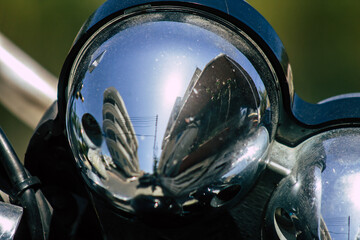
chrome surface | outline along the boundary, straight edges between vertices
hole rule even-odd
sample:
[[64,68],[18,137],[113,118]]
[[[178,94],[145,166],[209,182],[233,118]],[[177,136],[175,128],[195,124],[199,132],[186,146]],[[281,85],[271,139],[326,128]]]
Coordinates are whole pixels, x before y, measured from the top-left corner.
[[[359,146],[360,136],[360,130],[349,128],[329,131],[313,137],[297,147],[288,151],[282,151],[285,155],[289,153],[293,157],[284,157],[295,162],[290,174],[282,180],[269,203],[266,218],[266,229],[273,240],[275,236],[280,239],[352,239],[356,240],[360,238],[360,150]],[[276,157],[271,156],[271,161],[275,161],[281,157],[277,152]],[[282,164],[280,159],[277,164]]]
[[200,11],[194,14],[184,10],[160,8],[155,12],[130,13],[114,20],[94,34],[80,52],[73,66],[68,87],[67,132],[74,155],[85,179],[91,188],[124,210],[131,212],[144,211],[142,201],[149,202],[155,212],[158,207],[177,214],[186,214],[189,206],[203,206],[220,207],[245,194],[264,167],[277,116],[267,93],[264,82],[276,82],[270,66],[257,46],[240,30],[228,23],[220,22],[213,16],[204,17]]
[[11,204],[0,202],[0,239],[3,240],[13,239],[17,228],[20,222],[23,212],[23,208]]
[[16,46],[13,43],[0,33],[0,102],[19,118],[29,126],[35,128],[44,113],[57,98],[57,79]]

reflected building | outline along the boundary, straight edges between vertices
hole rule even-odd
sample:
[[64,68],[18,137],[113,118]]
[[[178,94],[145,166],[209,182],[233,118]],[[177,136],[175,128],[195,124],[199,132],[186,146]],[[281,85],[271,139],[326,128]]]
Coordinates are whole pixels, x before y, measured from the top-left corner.
[[140,171],[138,156],[137,152],[138,150],[138,141],[132,124],[123,100],[118,91],[113,87],[109,87],[104,91],[103,110],[103,130],[105,134],[106,141],[108,149],[115,164],[121,172],[122,170],[127,177],[138,176]]
[[[158,171],[162,177],[161,181],[164,186],[175,194],[185,191],[190,191],[189,187],[198,181],[205,185],[213,181],[214,176],[221,175],[230,169],[234,156],[229,157],[230,152],[235,152],[238,147],[236,141],[243,136],[247,136],[259,122],[259,115],[257,111],[260,100],[258,95],[253,93],[257,91],[252,81],[243,68],[225,55],[220,55],[207,64],[203,71],[197,68],[183,97],[178,97],[173,108],[164,137]],[[229,148],[230,144],[235,146]],[[198,183],[193,186],[198,187]]]

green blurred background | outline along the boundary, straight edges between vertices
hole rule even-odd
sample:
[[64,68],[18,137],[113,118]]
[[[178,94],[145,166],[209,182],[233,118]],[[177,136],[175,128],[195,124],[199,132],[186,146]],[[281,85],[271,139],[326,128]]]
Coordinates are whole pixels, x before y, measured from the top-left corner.
[[[352,92],[360,92],[360,2],[347,0],[339,1],[313,1],[307,0],[299,1],[277,0],[273,1],[255,0],[247,1],[252,5],[269,21],[281,38],[287,50],[293,68],[295,90],[305,101],[314,102],[335,95]],[[77,1],[69,0],[54,0],[50,1],[36,0],[0,0],[0,31],[39,63],[56,76],[58,76],[68,51],[77,32],[86,18],[104,1],[98,0]],[[25,151],[33,130],[23,124],[4,108],[0,105],[0,126],[5,130],[20,158],[23,159]]]

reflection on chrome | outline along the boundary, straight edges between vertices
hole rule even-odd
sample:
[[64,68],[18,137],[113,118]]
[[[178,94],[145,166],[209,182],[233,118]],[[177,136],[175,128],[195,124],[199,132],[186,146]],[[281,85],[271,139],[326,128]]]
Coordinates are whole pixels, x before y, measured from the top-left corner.
[[[109,87],[103,92],[102,127],[91,114],[86,113],[82,116],[79,139],[79,147],[84,153],[85,165],[99,177],[97,181],[119,191],[117,197],[124,200],[128,200],[140,195],[181,197],[191,194],[190,202],[197,203],[197,190],[205,188],[212,199],[210,205],[215,206],[220,206],[225,202],[215,196],[220,192],[230,186],[236,186],[234,196],[248,188],[258,173],[260,164],[265,157],[269,143],[269,134],[265,127],[259,125],[261,118],[259,110],[260,97],[250,77],[245,70],[226,55],[221,54],[206,65],[203,71],[197,68],[183,96],[177,97],[169,118],[162,142],[160,158],[158,160],[155,148],[156,144],[156,130],[154,135],[153,174],[141,170],[138,157],[139,143],[132,119],[129,115],[125,102],[115,87]],[[128,192],[123,197],[123,186]],[[105,149],[103,146],[103,135],[105,140]],[[189,198],[183,205],[189,204]],[[141,159],[146,162],[152,159]],[[131,182],[131,187],[126,183]],[[115,184],[116,181],[123,184]],[[80,121],[75,119],[75,123]]]
[[108,176],[106,169],[109,169],[109,167],[114,165],[112,159],[109,155],[103,154],[100,148],[102,141],[102,135],[100,126],[92,115],[87,113],[82,116],[81,126],[80,130],[81,129],[80,133],[82,133],[80,139],[79,143],[81,147],[85,154],[85,162],[88,166],[91,165],[99,176],[106,179]]
[[266,218],[267,220],[266,229],[281,239],[355,239],[360,239],[360,174],[360,149],[358,145],[360,138],[360,133],[358,129],[339,129],[323,133],[308,140],[292,150],[296,153],[296,164],[291,174],[282,180],[270,200]]
[[[85,49],[74,68],[70,84],[74,81],[68,101],[67,130],[75,157],[85,180],[92,189],[109,200],[120,209],[133,213],[156,211],[160,208],[169,212],[182,215],[206,209],[229,205],[246,194],[264,168],[276,118],[263,81],[274,83],[273,76],[263,57],[247,38],[211,20],[185,13],[171,14],[167,11],[162,14],[147,14],[133,17],[136,21],[117,23],[110,27],[109,36],[96,40]],[[251,59],[257,66],[246,56],[252,48]],[[166,20],[168,12],[171,20]],[[144,209],[144,205],[152,209]]]
[[103,118],[103,132],[105,133],[107,146],[113,160],[116,166],[119,166],[119,169],[124,172],[125,176],[128,177],[137,176],[140,170],[139,166],[137,153],[138,147],[138,143],[133,126],[125,106],[123,99],[114,87],[110,87],[104,91]]
[[198,181],[205,185],[211,183],[211,177],[223,174],[231,168],[232,161],[226,158],[218,159],[223,153],[223,148],[235,140],[248,135],[259,120],[256,106],[259,101],[259,96],[254,95],[254,91],[251,80],[244,70],[230,59],[224,55],[220,55],[207,65],[202,73],[197,69],[183,97],[177,99],[168,124],[163,143],[158,172],[164,176],[161,183],[172,193],[180,194],[184,191],[188,192],[199,186],[189,187]]
[[23,208],[18,206],[14,205],[8,203],[0,202],[0,239],[14,239],[15,233],[18,227],[23,214]]

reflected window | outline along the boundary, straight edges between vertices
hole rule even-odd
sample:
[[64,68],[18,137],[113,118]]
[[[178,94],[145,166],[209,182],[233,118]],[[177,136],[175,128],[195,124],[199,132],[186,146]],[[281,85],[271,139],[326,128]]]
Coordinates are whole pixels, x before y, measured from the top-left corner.
[[115,119],[114,115],[109,112],[108,111],[105,115],[105,119],[108,119],[112,121],[113,123]]
[[115,100],[111,98],[106,98],[105,100],[104,98],[104,103],[109,103],[113,105],[116,105]]
[[112,130],[108,129],[106,132],[107,137],[114,141],[116,141],[116,136],[114,132]]

